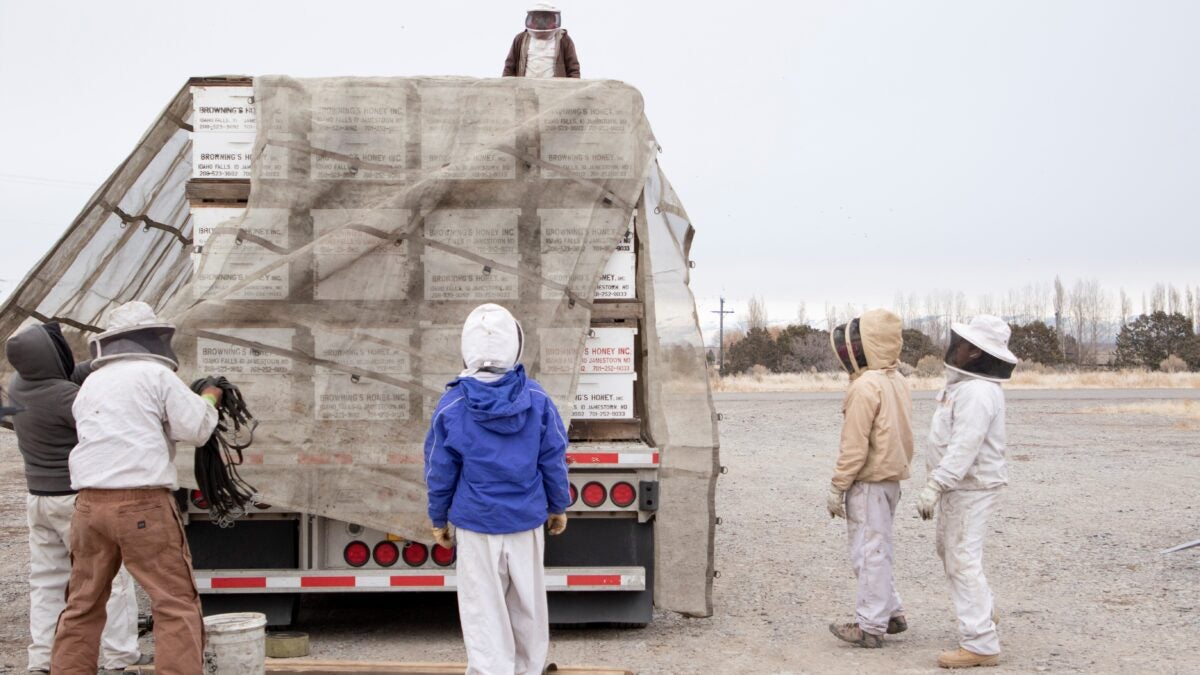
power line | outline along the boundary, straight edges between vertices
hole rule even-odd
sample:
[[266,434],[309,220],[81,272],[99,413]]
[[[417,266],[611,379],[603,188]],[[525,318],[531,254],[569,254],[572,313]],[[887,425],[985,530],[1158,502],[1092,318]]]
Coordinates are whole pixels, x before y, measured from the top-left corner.
[[74,180],[49,178],[35,176],[8,174],[0,174],[0,181],[5,182],[28,184],[36,185],[60,187],[96,188],[95,184],[91,182]]
[[718,377],[723,376],[724,368],[724,361],[723,354],[724,342],[723,335],[725,315],[736,313],[732,310],[726,310],[725,305],[726,301],[723,295],[720,299],[720,310],[715,310],[710,313],[719,313],[719,329],[718,358]]

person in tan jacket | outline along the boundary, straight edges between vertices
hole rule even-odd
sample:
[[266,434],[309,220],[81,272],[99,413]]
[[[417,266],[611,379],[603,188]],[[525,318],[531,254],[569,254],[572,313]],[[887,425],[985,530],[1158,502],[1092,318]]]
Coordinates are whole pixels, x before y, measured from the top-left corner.
[[843,404],[844,421],[838,457],[827,500],[830,516],[847,518],[851,558],[857,581],[856,621],[830,624],[830,631],[838,638],[861,647],[881,648],[884,634],[895,634],[908,630],[903,608],[894,584],[892,534],[893,521],[900,494],[900,481],[908,478],[914,445],[911,421],[912,407],[910,387],[898,368],[902,342],[902,324],[898,315],[877,308],[830,332],[833,348],[852,379]]

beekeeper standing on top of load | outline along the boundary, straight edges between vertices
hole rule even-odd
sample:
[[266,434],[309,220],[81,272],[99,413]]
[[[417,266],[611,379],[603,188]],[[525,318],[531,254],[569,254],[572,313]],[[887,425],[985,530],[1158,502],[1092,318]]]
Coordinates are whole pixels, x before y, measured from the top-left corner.
[[567,434],[556,407],[539,384],[527,376],[520,362],[524,341],[521,326],[504,307],[486,303],[473,310],[463,325],[461,349],[465,368],[459,378],[449,384],[434,413],[424,449],[429,514],[436,543],[448,548],[455,546],[449,523],[457,528],[457,599],[468,660],[467,674],[487,675],[541,675],[549,650],[548,606],[544,580],[544,523],[552,536],[562,533],[567,525],[566,509],[570,501],[566,462]]
[[542,78],[580,78],[580,67],[573,41],[562,27],[561,13],[557,6],[548,2],[537,2],[529,8],[525,21],[526,29],[515,37],[504,65],[503,76]]
[[838,456],[827,499],[827,507],[831,516],[846,518],[852,563],[857,581],[855,622],[830,624],[830,631],[840,639],[864,648],[881,648],[884,634],[896,634],[907,630],[907,623],[893,577],[893,523],[900,496],[900,481],[909,478],[909,467],[913,453],[911,389],[898,368],[903,339],[901,318],[891,312],[876,308],[830,332],[833,350],[852,379],[843,404],[844,419]]
[[1010,379],[1018,360],[1008,347],[1011,330],[1002,319],[989,315],[979,315],[968,324],[953,323],[946,359],[947,382],[936,399],[927,455],[928,481],[916,499],[918,512],[926,521],[937,514],[936,548],[944,566],[958,620],[960,648],[939,654],[938,666],[952,668],[995,665],[999,663],[1000,645],[995,622],[993,597],[983,571],[982,558],[988,520],[998,506],[1001,488],[1008,483],[1006,463],[1005,398],[1000,383]]
[[199,447],[208,441],[217,424],[221,388],[207,387],[197,396],[174,372],[179,362],[171,346],[175,326],[158,321],[149,305],[134,300],[111,311],[106,331],[90,339],[94,370],[79,390],[73,406],[79,440],[69,457],[71,488],[79,491],[71,526],[72,565],[65,608],[59,618],[50,667],[54,675],[94,675],[106,601],[114,575],[122,562],[151,598],[156,648],[155,672],[167,675],[200,675],[203,665],[203,628],[201,608],[191,566],[191,558],[173,491],[178,487],[174,458],[176,441]]

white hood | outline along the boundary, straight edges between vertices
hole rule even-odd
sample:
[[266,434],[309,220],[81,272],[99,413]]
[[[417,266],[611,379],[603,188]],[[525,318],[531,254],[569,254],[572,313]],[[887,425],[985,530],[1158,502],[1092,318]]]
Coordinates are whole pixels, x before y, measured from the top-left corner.
[[174,370],[178,370],[178,359],[171,346],[175,331],[175,325],[159,320],[150,305],[139,301],[130,301],[110,311],[106,331],[90,338],[89,347],[95,368],[117,359],[142,359],[160,362]]
[[498,379],[515,367],[521,358],[524,344],[523,331],[519,323],[508,310],[499,305],[488,303],[475,308],[464,322],[461,343],[462,356],[465,367],[460,376],[488,380]]

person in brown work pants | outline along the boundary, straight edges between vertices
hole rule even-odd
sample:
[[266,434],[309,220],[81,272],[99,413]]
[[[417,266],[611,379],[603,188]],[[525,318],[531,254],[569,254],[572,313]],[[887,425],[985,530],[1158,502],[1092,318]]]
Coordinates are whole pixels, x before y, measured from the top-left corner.
[[65,608],[59,618],[51,660],[54,675],[95,675],[97,651],[112,579],[122,562],[151,597],[156,647],[155,672],[164,675],[200,675],[203,668],[203,621],[181,517],[171,491],[178,487],[175,442],[198,446],[207,442],[217,425],[221,388],[209,385],[198,396],[174,374],[179,362],[170,346],[175,326],[158,321],[149,305],[135,301],[116,308],[109,317],[108,330],[90,339],[94,370],[80,388],[72,408],[79,440],[69,455],[71,488],[78,491],[71,529],[72,565]]
[[[59,632],[54,646],[53,669],[54,673],[95,673],[100,635],[105,623],[105,607],[113,578],[122,562],[150,596],[154,619],[154,631],[159,673],[200,673],[199,669],[169,666],[174,663],[202,664],[203,622],[198,592],[192,576],[191,560],[176,502],[167,489],[83,489],[78,494],[72,532],[72,573],[68,591],[68,604],[60,617]],[[75,629],[69,632],[61,630],[64,622],[75,622]]]

